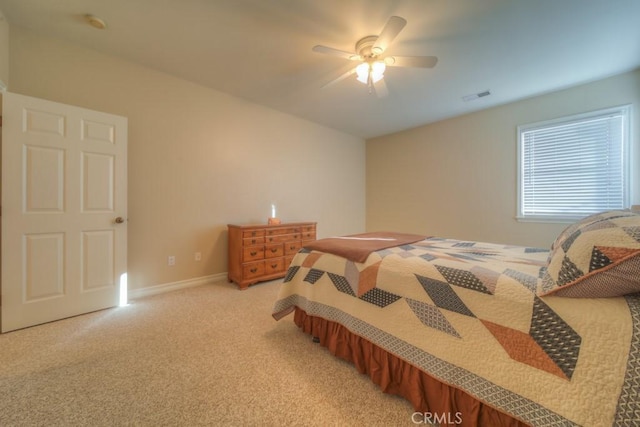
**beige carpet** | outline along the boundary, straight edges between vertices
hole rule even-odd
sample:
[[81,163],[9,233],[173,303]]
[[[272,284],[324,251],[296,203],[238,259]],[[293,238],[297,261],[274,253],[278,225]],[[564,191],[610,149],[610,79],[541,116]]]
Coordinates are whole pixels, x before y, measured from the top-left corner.
[[401,398],[384,394],[350,364],[337,359],[303,333],[293,324],[291,315],[277,323],[270,315],[279,284],[275,281],[256,285],[243,292],[225,282],[177,291],[133,301],[129,306],[106,310],[0,335],[0,426],[194,426],[198,425],[323,426],[411,426],[412,407]]

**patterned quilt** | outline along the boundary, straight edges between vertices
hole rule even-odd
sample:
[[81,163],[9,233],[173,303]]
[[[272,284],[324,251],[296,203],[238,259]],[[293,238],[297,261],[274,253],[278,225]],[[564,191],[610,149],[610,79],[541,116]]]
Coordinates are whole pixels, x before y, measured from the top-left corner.
[[374,252],[362,263],[352,262],[335,255],[303,249],[294,259],[283,282],[272,315],[278,320],[298,306],[308,314],[336,322],[444,382],[464,390],[479,400],[532,425],[583,425],[587,426],[640,425],[640,296],[590,299],[586,298],[537,297],[536,290],[545,268],[548,250],[436,238],[429,238],[418,242]]

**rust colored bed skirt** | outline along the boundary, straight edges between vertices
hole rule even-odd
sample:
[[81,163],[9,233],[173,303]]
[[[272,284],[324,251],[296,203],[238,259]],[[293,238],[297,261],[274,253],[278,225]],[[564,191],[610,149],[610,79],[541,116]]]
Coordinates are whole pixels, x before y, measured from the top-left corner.
[[334,355],[352,363],[360,373],[366,374],[386,393],[402,396],[412,404],[416,412],[414,422],[429,425],[425,420],[436,418],[446,421],[440,425],[480,426],[502,426],[517,427],[527,425],[477,400],[465,392],[436,380],[416,367],[382,349],[376,345],[352,333],[340,324],[314,316],[307,315],[302,309],[296,308],[293,321],[306,333],[318,338],[321,345],[327,348]]

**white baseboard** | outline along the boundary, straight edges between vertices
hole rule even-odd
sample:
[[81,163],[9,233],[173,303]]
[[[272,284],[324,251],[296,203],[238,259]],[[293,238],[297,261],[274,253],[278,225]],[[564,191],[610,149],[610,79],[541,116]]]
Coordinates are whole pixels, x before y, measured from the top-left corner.
[[227,279],[227,273],[216,274],[169,283],[156,285],[138,289],[132,289],[128,291],[128,299],[133,300],[167,292],[198,286],[209,283],[211,283]]

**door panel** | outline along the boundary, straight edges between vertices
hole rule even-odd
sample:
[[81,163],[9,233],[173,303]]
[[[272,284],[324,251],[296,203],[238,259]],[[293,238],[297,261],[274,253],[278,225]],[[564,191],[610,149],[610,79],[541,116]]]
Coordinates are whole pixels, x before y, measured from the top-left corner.
[[99,230],[97,231],[89,231],[83,233],[82,249],[82,291],[89,291],[108,287],[115,283],[114,270],[115,263],[114,254],[114,234],[113,230]]
[[64,233],[43,233],[41,234],[28,234],[23,237],[24,251],[22,263],[25,267],[24,280],[24,303],[30,303],[45,299],[50,299],[64,296],[65,292],[64,285],[64,264],[65,258]]
[[115,217],[126,217],[127,204],[126,181],[127,119],[122,117],[10,93],[3,93],[2,161],[2,307],[1,326],[2,332],[60,319],[117,305],[120,291],[119,279],[126,271],[126,221],[117,223]]
[[40,111],[27,107],[23,108],[23,118],[22,125],[24,133],[42,133],[63,136],[65,135],[65,116],[60,114],[54,113],[50,111]]
[[82,153],[82,185],[83,189],[82,194],[82,211],[86,213],[89,212],[109,212],[114,213],[114,189],[115,167],[115,156],[95,153]]
[[116,130],[114,125],[110,123],[103,123],[87,120],[82,120],[82,139],[85,141],[105,142],[106,143],[115,144],[115,139]]
[[64,209],[64,150],[55,148],[50,148],[30,146],[25,146],[23,157],[25,161],[24,169],[25,189],[24,200],[26,205],[24,209],[26,213],[46,212],[55,213],[62,213]]

